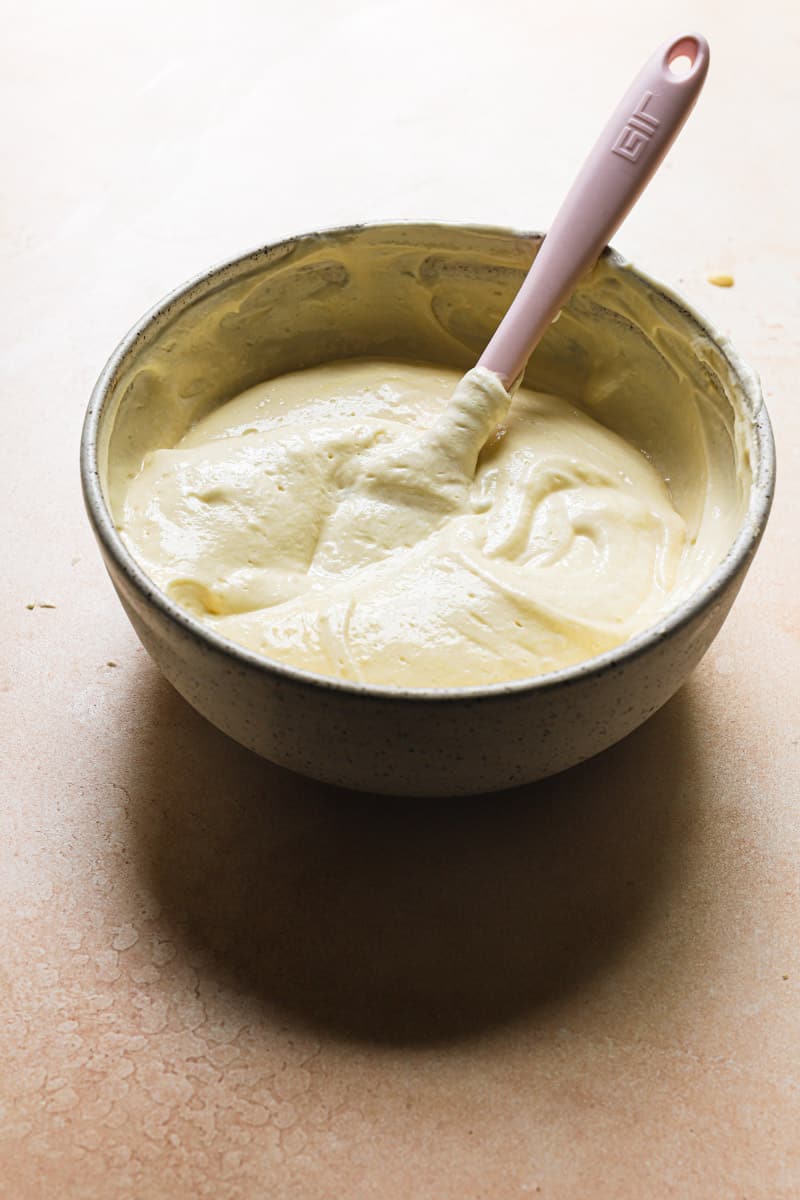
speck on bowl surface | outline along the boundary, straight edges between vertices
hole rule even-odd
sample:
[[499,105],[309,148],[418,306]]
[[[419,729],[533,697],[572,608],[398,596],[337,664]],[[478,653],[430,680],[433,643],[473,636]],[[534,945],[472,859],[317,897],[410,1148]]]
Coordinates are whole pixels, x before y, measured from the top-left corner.
[[[619,390],[636,362],[636,387],[653,414],[663,402],[683,404],[686,389],[708,407],[708,430],[717,429],[732,471],[746,455],[747,478],[728,551],[704,582],[662,621],[610,652],[550,675],[480,688],[410,690],[339,682],[267,660],[213,633],[155,587],[123,545],[114,518],[132,465],[149,449],[174,443],[198,416],[263,379],[336,358],[369,355],[414,358],[466,369],[474,363],[525,275],[542,237],[503,229],[426,224],[362,226],[300,236],[227,262],[174,291],[141,319],[112,354],[92,393],[81,440],[81,474],[87,510],[111,579],[137,634],[167,679],[204,716],[237,741],[278,764],[330,783],[379,793],[453,795],[508,788],[563,770],[615,743],[642,723],[674,694],[709,647],[731,607],[763,533],[774,489],[775,462],[771,430],[757,379],[720,335],[682,300],[609,250],[541,343],[529,366],[525,384],[581,398],[590,380],[605,379],[606,410],[599,417],[619,426]],[[682,354],[682,392],[668,370],[668,348]],[[656,317],[657,336],[645,332],[636,315],[645,310]]]

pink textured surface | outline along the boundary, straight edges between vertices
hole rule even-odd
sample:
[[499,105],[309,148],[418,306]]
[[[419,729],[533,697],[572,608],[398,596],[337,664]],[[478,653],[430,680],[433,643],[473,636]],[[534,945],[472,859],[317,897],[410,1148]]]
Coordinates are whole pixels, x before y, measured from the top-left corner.
[[[179,1],[127,10],[93,4],[20,10],[5,31],[1,78],[6,176],[0,232],[2,333],[0,763],[0,1196],[5,1200],[340,1198],[697,1197],[701,1200],[787,1200],[800,1194],[800,807],[800,644],[798,547],[800,411],[796,402],[800,282],[795,165],[787,154],[799,97],[794,59],[800,21],[786,2],[731,20],[710,0],[671,9],[670,24],[702,27],[716,55],[702,104],[616,245],[710,314],[762,373],[778,442],[780,484],[767,537],[727,625],[689,685],[644,729],[598,760],[528,792],[451,804],[369,800],[319,789],[260,763],[207,726],[164,684],[135,640],[107,582],[81,508],[75,457],[87,391],[115,340],[153,299],[207,263],[293,230],[398,214],[537,226],[554,211],[591,139],[582,90],[566,96],[558,85],[566,54],[586,79],[604,41],[635,63],[651,49],[653,24],[633,2],[538,12],[515,3],[447,5],[298,4],[279,16],[245,0],[217,12]],[[600,68],[592,90],[600,113],[615,102],[619,77]],[[715,290],[705,279],[712,271],[733,273],[735,287]]]

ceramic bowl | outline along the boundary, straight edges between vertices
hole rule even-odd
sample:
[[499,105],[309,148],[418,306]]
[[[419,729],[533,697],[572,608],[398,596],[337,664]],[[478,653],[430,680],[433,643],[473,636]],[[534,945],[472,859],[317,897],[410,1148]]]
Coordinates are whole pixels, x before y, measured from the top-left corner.
[[[509,230],[428,224],[391,224],[305,235],[250,253],[209,271],[166,297],[131,330],[111,356],[92,393],[81,442],[81,472],[87,510],[111,579],[136,633],[166,678],[203,716],[240,743],[277,764],[333,784],[381,793],[451,795],[510,788],[562,770],[602,750],[634,730],[674,694],[707,650],[731,607],[763,533],[774,488],[774,443],[757,379],[720,335],[681,299],[608,250],[541,343],[528,368],[525,384],[582,399],[588,388],[602,399],[600,420],[649,444],[665,475],[693,471],[694,443],[710,446],[711,470],[728,473],[731,497],[729,546],[699,587],[658,623],[612,651],[547,676],[470,689],[403,689],[336,681],[270,661],[211,632],[156,587],[130,555],[114,526],[125,484],[147,450],[174,443],[195,419],[229,397],[271,376],[336,358],[366,355],[409,357],[465,369],[474,363],[518,287],[542,238]],[[679,452],[664,445],[658,415],[666,404],[683,407],[698,429]]]

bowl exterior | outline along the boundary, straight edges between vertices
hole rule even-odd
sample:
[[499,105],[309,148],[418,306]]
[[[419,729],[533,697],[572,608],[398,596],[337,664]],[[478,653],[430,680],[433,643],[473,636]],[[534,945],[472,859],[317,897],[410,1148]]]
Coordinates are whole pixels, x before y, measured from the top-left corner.
[[545,686],[503,690],[477,697],[381,696],[286,676],[234,658],[225,650],[199,639],[164,613],[126,575],[114,559],[106,556],[106,565],[125,610],[139,638],[167,680],[206,719],[247,748],[277,764],[329,784],[376,793],[424,796],[463,795],[505,789],[535,781],[577,764],[625,737],[671,698],[703,656],[722,625],[747,570],[745,562],[712,604],[623,662],[587,669],[575,678]]

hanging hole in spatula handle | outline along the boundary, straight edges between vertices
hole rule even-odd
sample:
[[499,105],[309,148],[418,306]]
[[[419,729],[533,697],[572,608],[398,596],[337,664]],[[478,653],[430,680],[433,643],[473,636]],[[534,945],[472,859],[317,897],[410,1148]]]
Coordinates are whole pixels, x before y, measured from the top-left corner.
[[665,50],[664,61],[665,68],[674,76],[679,79],[685,79],[694,73],[707,68],[709,54],[708,45],[705,39],[698,35],[683,35]]

